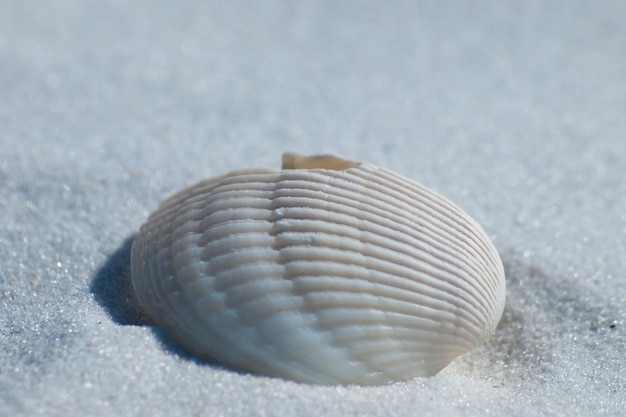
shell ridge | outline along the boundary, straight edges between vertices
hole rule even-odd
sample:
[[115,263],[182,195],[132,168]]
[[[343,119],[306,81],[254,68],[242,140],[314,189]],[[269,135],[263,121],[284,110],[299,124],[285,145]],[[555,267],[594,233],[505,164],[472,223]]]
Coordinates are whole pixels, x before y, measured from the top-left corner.
[[[406,189],[401,189],[398,184],[387,177],[388,176],[394,179],[399,177],[383,169],[379,169],[376,174],[362,177],[364,180],[374,182],[394,190],[395,194],[390,193],[385,195],[387,198],[392,199],[396,202],[401,204],[405,210],[410,209],[413,199],[418,199],[423,205],[421,209],[433,218],[438,219],[437,227],[443,227],[446,232],[465,244],[458,247],[470,251],[472,255],[476,256],[485,255],[474,251],[474,245],[477,241],[481,250],[483,247],[482,241],[487,237],[484,231],[474,221],[469,221],[470,217],[460,208],[436,192],[430,191],[426,194],[432,196],[429,200],[422,195],[425,189],[422,185],[409,180],[405,180]],[[463,219],[465,223],[460,223],[458,219]],[[467,238],[473,240],[468,243]],[[411,194],[406,192],[411,190]],[[472,232],[470,235],[466,232]]]
[[[445,266],[444,260],[439,259],[435,262],[432,260],[436,258],[430,258],[418,257],[418,254],[411,254],[407,251],[403,253],[407,258],[404,262],[405,265],[407,261],[409,262],[416,257],[422,261],[426,264],[434,265],[445,270],[449,268]],[[451,275],[458,276],[462,276],[459,271],[462,271],[464,266],[467,268],[467,266],[463,264],[459,264],[454,270],[447,270]],[[396,246],[394,249],[399,252],[401,252],[401,248]],[[342,219],[343,224],[349,224],[349,221],[345,221]],[[372,235],[367,239],[363,239],[371,242]],[[387,246],[384,244],[380,244],[381,249]],[[445,259],[449,262],[454,261],[454,257],[453,259]],[[396,237],[396,241],[401,240],[397,235]],[[479,274],[481,270],[478,270],[474,273]],[[362,251],[364,249],[354,249],[358,251]],[[373,256],[372,252],[367,255]],[[391,237],[387,236],[390,240],[391,242]],[[464,285],[470,285],[469,283]],[[311,212],[311,209],[308,210]]]
[[[389,212],[387,211],[380,210],[380,212],[376,211],[375,213],[370,210],[369,213],[373,215],[378,215],[378,219],[386,223],[381,223],[381,226],[393,227],[389,220],[382,216],[386,215],[385,214],[389,215]],[[417,234],[417,230],[414,232],[406,235],[410,236],[416,240],[413,240],[419,242],[420,238],[420,234]],[[344,201],[337,203],[340,207],[342,203],[344,204],[348,204],[355,200],[353,199],[344,199]],[[333,207],[332,203],[327,203],[323,206],[329,209]],[[436,244],[436,240],[432,240],[434,239],[429,237],[430,241],[429,243]],[[438,245],[440,250],[443,250],[445,253],[445,247],[441,247],[442,243]],[[453,243],[455,242],[448,237],[446,238],[449,242]],[[355,193],[355,197],[361,196],[361,193]],[[405,221],[404,225],[408,227]],[[331,196],[329,193],[329,197]]]
[[[359,230],[359,222],[367,222],[378,228],[378,235],[388,239],[398,245],[402,243],[409,245],[423,245],[428,244],[438,249],[436,252],[430,251],[427,255],[437,258],[439,262],[443,263],[452,261],[460,270],[467,266],[467,262],[460,264],[456,264],[456,259],[451,253],[430,237],[426,237],[414,228],[410,228],[406,225],[407,228],[401,232],[397,229],[392,229],[394,224],[376,213],[374,213],[362,210],[360,217],[354,216],[355,212],[348,212],[337,210],[346,206],[332,202],[325,202],[322,204],[315,204],[316,200],[311,199],[309,204],[305,204],[301,202],[297,204],[301,207],[302,214],[292,216],[299,218],[310,217],[313,221],[324,216],[327,220],[330,216],[330,212],[334,213],[338,216],[347,216],[333,219],[335,224],[343,224],[350,225],[355,230]],[[391,236],[391,232],[400,232],[401,235]],[[444,253],[450,254],[448,256],[441,258]],[[425,245],[424,254],[429,249]],[[296,209],[299,207],[285,207],[285,209],[289,208]],[[474,265],[469,265],[470,268],[475,269]],[[296,203],[291,201],[290,206]],[[481,272],[477,268],[476,273]],[[363,217],[367,214],[367,218]],[[386,230],[386,233],[381,233]]]

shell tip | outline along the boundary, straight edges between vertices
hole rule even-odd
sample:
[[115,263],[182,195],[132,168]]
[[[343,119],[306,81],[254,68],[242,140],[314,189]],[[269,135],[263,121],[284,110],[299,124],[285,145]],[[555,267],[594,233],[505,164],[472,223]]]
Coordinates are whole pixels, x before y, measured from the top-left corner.
[[291,153],[287,152],[282,155],[282,170],[295,169],[319,169],[338,170],[336,171],[357,167],[360,163],[348,160],[329,154],[307,155],[303,155],[295,153]]

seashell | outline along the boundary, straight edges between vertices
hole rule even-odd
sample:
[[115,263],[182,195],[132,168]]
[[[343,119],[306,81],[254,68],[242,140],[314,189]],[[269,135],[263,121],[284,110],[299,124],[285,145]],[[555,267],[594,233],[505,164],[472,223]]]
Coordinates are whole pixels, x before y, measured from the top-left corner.
[[489,339],[502,315],[505,299],[504,267],[496,250],[481,227],[455,204],[420,184],[388,170],[327,155],[307,156],[284,154],[282,170],[253,169],[237,171],[193,185],[165,200],[143,225],[132,246],[132,281],[139,303],[158,324],[168,330],[174,340],[198,356],[253,373],[309,383],[377,385],[435,374],[457,357]]

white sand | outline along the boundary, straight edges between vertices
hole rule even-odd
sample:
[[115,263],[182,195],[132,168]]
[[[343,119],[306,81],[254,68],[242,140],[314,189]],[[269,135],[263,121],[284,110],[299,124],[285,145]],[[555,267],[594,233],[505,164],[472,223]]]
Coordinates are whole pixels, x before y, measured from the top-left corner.
[[[8,416],[402,416],[626,416],[626,5],[619,1],[484,1],[463,7],[462,2],[290,2],[202,2],[58,0],[47,2],[12,0],[3,2],[0,13],[0,416]],[[207,177],[248,166],[278,167],[281,151],[330,152],[394,169],[442,192],[476,218],[494,239],[507,270],[508,297],[504,318],[490,343],[460,358],[436,377],[381,387],[316,387],[238,373],[189,358],[141,318],[130,303],[127,283],[130,239],[159,201],[177,189]]]

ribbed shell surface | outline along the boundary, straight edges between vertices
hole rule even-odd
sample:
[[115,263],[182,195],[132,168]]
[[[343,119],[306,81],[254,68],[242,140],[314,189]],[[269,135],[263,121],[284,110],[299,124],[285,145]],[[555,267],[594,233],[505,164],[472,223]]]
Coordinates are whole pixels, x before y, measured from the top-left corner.
[[500,257],[480,226],[452,202],[419,184],[390,171],[365,164],[342,170],[304,169],[239,171],[189,187],[165,201],[143,226],[132,247],[132,280],[139,303],[158,324],[168,329],[174,339],[199,356],[254,373],[319,384],[381,384],[435,374],[455,358],[485,341],[493,332],[504,309],[504,273]]

